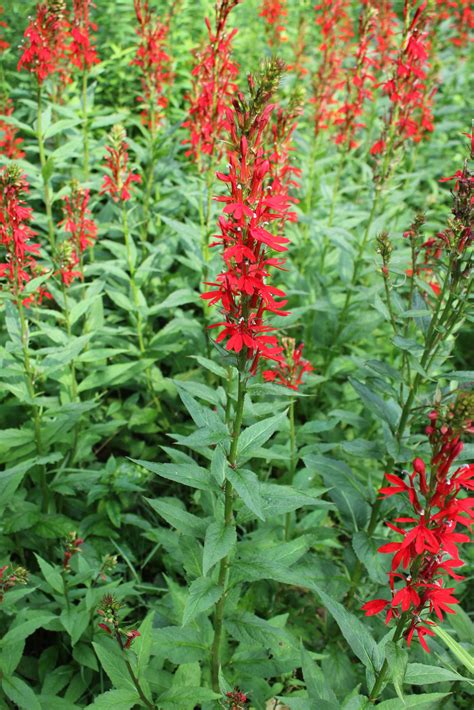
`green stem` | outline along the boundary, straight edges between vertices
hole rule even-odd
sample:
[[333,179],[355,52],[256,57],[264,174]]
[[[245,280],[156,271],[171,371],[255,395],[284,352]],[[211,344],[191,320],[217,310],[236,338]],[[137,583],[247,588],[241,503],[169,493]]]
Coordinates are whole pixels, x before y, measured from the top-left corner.
[[138,678],[135,674],[132,668],[130,663],[126,657],[126,650],[124,647],[122,639],[119,631],[116,631],[115,636],[118,643],[122,651],[126,667],[130,677],[143,704],[150,710],[156,710],[156,705],[147,698],[142,688]]
[[84,151],[83,160],[84,178],[86,182],[89,178],[89,126],[88,117],[87,94],[87,81],[88,75],[85,69],[82,74],[82,107],[83,129],[83,135]]
[[[371,703],[375,703],[381,692],[389,666],[388,660],[386,658],[377,676],[371,692],[370,691],[369,699]],[[393,642],[396,643],[402,636],[406,620],[405,615],[402,615],[397,625],[393,638]]]
[[127,260],[130,278],[130,283],[133,301],[136,311],[136,318],[137,336],[140,352],[142,355],[145,350],[143,335],[142,331],[143,327],[142,318],[140,310],[140,305],[135,277],[135,267],[132,253],[130,232],[128,222],[128,217],[125,202],[122,202],[122,223],[127,256]]
[[[296,431],[295,424],[295,399],[292,397],[289,408],[289,422],[290,444],[290,455],[289,478],[289,485],[292,484],[297,463]],[[285,517],[285,539],[290,540],[291,513],[287,513]]]
[[[226,588],[229,565],[229,556],[227,555],[220,564],[218,583],[222,588],[222,594],[215,606],[214,619],[214,636],[211,651],[211,675],[212,687],[215,692],[219,692],[219,672],[221,664],[221,646],[226,594]],[[238,376],[238,389],[231,445],[228,460],[229,466],[234,469],[236,465],[239,437],[241,433],[246,386],[243,371],[242,361]],[[226,479],[224,490],[224,524],[226,528],[234,524],[233,505],[233,490],[230,482]],[[226,396],[230,397],[229,391]]]
[[54,223],[52,213],[52,205],[51,194],[49,184],[49,178],[46,173],[47,160],[46,156],[42,125],[42,90],[41,85],[38,85],[37,104],[37,139],[39,151],[41,170],[43,182],[43,194],[47,218],[48,233],[48,237],[52,253],[51,255],[54,260],[55,242],[55,234]]
[[[66,284],[62,283],[62,288],[64,304],[64,309],[63,313],[66,330],[69,339],[72,335],[72,331],[70,319],[70,314],[68,297]],[[71,388],[70,396],[72,402],[81,401],[78,395],[78,391],[75,362],[73,358],[70,364]],[[80,420],[74,425],[73,432],[73,440],[70,455],[70,460],[72,464],[75,458],[80,430]]]
[[[24,313],[24,309],[20,295],[18,299],[18,310],[20,319],[21,331],[21,338],[24,368],[28,394],[30,399],[32,408],[36,450],[38,457],[42,457],[43,451],[41,429],[41,415],[40,410],[35,401],[35,396],[34,375],[29,354],[28,339],[28,324]],[[39,467],[40,485],[42,496],[42,511],[47,514],[49,507],[49,493],[46,478],[46,470],[44,465]]]

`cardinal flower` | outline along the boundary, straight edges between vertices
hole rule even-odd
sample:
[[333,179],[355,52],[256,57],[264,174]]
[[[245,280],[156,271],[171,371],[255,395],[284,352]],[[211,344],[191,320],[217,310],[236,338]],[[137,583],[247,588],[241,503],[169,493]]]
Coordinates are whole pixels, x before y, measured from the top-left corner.
[[408,647],[415,635],[424,649],[430,651],[425,637],[433,636],[432,625],[443,620],[443,614],[455,614],[455,607],[459,602],[453,586],[446,586],[445,581],[447,575],[456,581],[463,578],[453,570],[462,566],[458,545],[469,540],[469,536],[455,530],[458,523],[470,529],[474,523],[474,499],[465,496],[464,491],[474,489],[474,465],[464,465],[451,471],[462,449],[461,434],[471,430],[474,413],[474,397],[461,395],[444,413],[439,408],[430,412],[427,430],[432,450],[429,466],[419,456],[413,460],[413,472],[404,478],[391,474],[385,474],[390,486],[382,488],[380,493],[385,496],[403,496],[416,513],[396,518],[395,523],[387,522],[387,527],[402,538],[397,542],[389,542],[378,549],[380,553],[393,555],[389,576],[391,599],[378,598],[364,604],[362,608],[368,617],[386,611],[386,624],[394,617],[402,622]]
[[128,201],[131,197],[131,189],[133,184],[142,182],[140,176],[128,168],[128,146],[126,142],[126,132],[122,125],[115,125],[109,135],[110,144],[106,148],[107,154],[105,165],[108,172],[105,176],[100,192],[100,194],[108,193],[115,202],[121,201],[122,202]]

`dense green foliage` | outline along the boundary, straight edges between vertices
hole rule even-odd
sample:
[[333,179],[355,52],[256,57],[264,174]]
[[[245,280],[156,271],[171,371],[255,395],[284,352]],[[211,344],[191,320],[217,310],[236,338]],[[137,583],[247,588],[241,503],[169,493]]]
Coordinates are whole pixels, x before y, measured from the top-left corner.
[[[0,290],[0,565],[17,565],[28,570],[28,581],[7,591],[0,605],[0,707],[30,710],[123,709],[148,706],[166,710],[213,709],[236,686],[249,696],[249,707],[259,710],[361,710],[372,705],[368,697],[386,657],[389,663],[380,708],[469,709],[473,702],[472,549],[463,551],[465,579],[456,583],[457,614],[446,617],[427,654],[418,644],[396,646],[383,618],[363,616],[361,605],[386,593],[389,561],[376,550],[391,537],[383,521],[394,518],[398,503],[386,500],[373,521],[370,515],[385,471],[409,467],[414,456],[430,456],[424,429],[432,403],[472,384],[472,309],[467,299],[453,328],[442,330],[429,287],[420,276],[416,298],[409,286],[410,249],[403,233],[423,211],[425,239],[447,226],[452,206],[451,184],[438,181],[462,168],[467,152],[474,61],[467,48],[453,46],[448,22],[439,24],[431,80],[438,88],[434,101],[434,132],[399,154],[374,216],[371,144],[377,139],[388,99],[380,95],[366,106],[360,147],[343,157],[329,134],[314,140],[310,81],[318,64],[318,32],[312,18],[313,2],[288,2],[287,39],[277,51],[291,65],[301,14],[308,17],[306,49],[308,76],[286,72],[276,97],[285,106],[296,83],[302,82],[307,94],[295,134],[293,160],[302,170],[295,221],[285,229],[290,242],[285,269],[277,276],[288,295],[290,316],[270,319],[286,335],[305,342],[305,356],[314,366],[298,393],[262,379],[261,373],[249,379],[241,399],[235,358],[216,344],[206,325],[221,318],[199,298],[209,273],[213,279],[222,267],[217,249],[204,259],[202,214],[208,187],[182,146],[194,49],[205,37],[204,17],[213,13],[211,2],[184,0],[172,15],[168,44],[174,75],[163,122],[154,141],[140,119],[138,67],[130,67],[136,44],[133,0],[96,0],[97,46],[101,62],[90,70],[87,92],[90,176],[83,179],[83,115],[80,73],[64,88],[60,103],[43,91],[41,125],[47,157],[42,168],[39,157],[36,85],[28,71],[17,72],[18,45],[35,3],[4,0],[5,39],[12,45],[2,55],[1,92],[14,100],[14,118],[26,155],[16,162],[28,178],[32,225],[44,249],[50,299],[25,310],[27,329],[7,288]],[[95,246],[84,255],[85,278],[64,289],[50,264],[43,181],[49,183],[57,240],[65,238],[61,205],[74,177],[91,189],[90,209],[99,229]],[[126,204],[128,236],[120,206],[100,193],[108,132],[118,122],[126,126],[131,166],[144,178]],[[239,29],[233,43],[241,88],[270,51],[256,0],[245,0],[232,11],[230,25]],[[121,601],[122,628],[141,632],[127,650],[99,627],[98,610],[106,593]],[[217,606],[225,596],[218,691],[211,681]],[[388,309],[378,236],[385,229],[391,239],[391,301]],[[240,402],[243,427],[233,460],[228,460]],[[75,532],[84,542],[65,568],[63,555]],[[212,234],[223,205],[213,201],[209,221]],[[231,494],[235,526],[224,511],[226,485]],[[423,361],[432,323],[439,337]],[[150,216],[143,204],[151,164]],[[459,463],[468,461],[473,447],[467,438]],[[225,186],[214,180],[212,194],[224,194]],[[157,0],[152,7],[166,13],[166,3]],[[350,4],[355,19],[362,3]],[[130,667],[145,697],[139,697]]]

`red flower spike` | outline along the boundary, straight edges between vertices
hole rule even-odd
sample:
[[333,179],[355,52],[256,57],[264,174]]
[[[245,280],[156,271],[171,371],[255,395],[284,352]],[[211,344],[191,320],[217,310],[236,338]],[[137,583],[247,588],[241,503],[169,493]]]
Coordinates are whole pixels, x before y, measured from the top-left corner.
[[[18,160],[25,157],[25,152],[20,148],[24,141],[21,137],[17,137],[18,130],[16,127],[0,118],[0,154],[11,160]],[[4,97],[0,97],[0,115],[5,117],[12,116],[14,111],[14,107],[11,99]]]
[[263,17],[265,21],[265,29],[267,34],[270,47],[274,47],[287,40],[286,31],[283,22],[287,15],[286,0],[262,0],[259,16]]
[[283,338],[282,343],[283,349],[281,361],[276,362],[273,368],[263,371],[263,377],[266,382],[275,382],[291,389],[297,391],[303,379],[304,373],[313,371],[313,367],[310,362],[302,358],[303,344],[295,348],[295,343],[294,339],[288,338]]
[[[411,21],[406,21],[405,25],[408,29],[402,34],[402,40],[397,52],[390,54],[388,73],[385,68],[385,75],[390,76],[381,85],[383,91],[389,98],[391,106],[385,117],[385,122],[382,134],[371,147],[370,152],[373,156],[384,155],[387,149],[394,150],[405,144],[407,139],[418,142],[434,129],[431,105],[437,88],[430,88],[427,79],[430,63],[431,43],[429,39],[431,16],[425,10],[426,3],[422,3],[414,12]],[[406,1],[404,7],[405,14],[413,11],[418,3]],[[378,179],[385,180],[388,175],[379,175]],[[394,133],[396,138],[390,138]]]
[[[286,252],[287,239],[280,234],[285,222],[293,217],[289,208],[291,200],[288,194],[291,171],[287,158],[288,143],[284,149],[280,139],[287,141],[292,131],[293,117],[290,123],[277,111],[277,127],[275,131],[270,127],[271,114],[275,107],[269,102],[282,72],[281,63],[273,59],[261,74],[258,90],[252,77],[249,82],[251,98],[248,104],[241,94],[234,102],[234,110],[229,112],[229,172],[217,175],[228,186],[229,194],[215,198],[225,206],[219,222],[220,233],[212,246],[222,245],[225,269],[217,278],[212,291],[201,296],[212,304],[220,304],[226,319],[210,327],[222,329],[215,342],[225,342],[226,349],[244,357],[248,364],[250,374],[255,374],[260,358],[268,359],[283,363],[281,356],[282,349],[275,335],[269,335],[274,329],[264,323],[266,312],[286,316],[284,293],[269,282],[271,267],[281,267],[281,261],[269,256],[268,251]],[[278,127],[286,126],[282,137]]]
[[210,22],[206,17],[206,25],[208,33],[208,41],[204,48],[195,52],[196,63],[192,73],[193,82],[191,91],[187,98],[189,105],[189,119],[182,125],[189,130],[189,138],[183,140],[183,145],[189,145],[186,155],[192,157],[202,172],[206,169],[206,162],[211,156],[219,161],[225,149],[221,142],[223,134],[229,130],[229,112],[233,99],[239,93],[236,81],[238,74],[238,66],[231,59],[233,38],[238,30],[227,31],[227,23],[231,10],[242,0],[219,0],[216,4],[215,25],[213,29]]
[[[377,599],[367,602],[362,608],[368,616],[375,615],[387,609],[386,624],[394,616],[399,619],[403,613],[407,616],[406,638],[408,647],[415,634],[425,651],[430,652],[425,637],[435,635],[430,627],[434,625],[433,616],[439,621],[443,621],[443,614],[453,614],[459,601],[454,595],[455,588],[443,586],[446,575],[457,581],[463,578],[453,571],[463,564],[459,557],[458,545],[470,540],[469,536],[455,531],[458,523],[470,529],[474,524],[474,498],[459,497],[460,491],[473,489],[474,465],[465,465],[451,472],[452,465],[463,448],[459,438],[463,432],[471,432],[474,415],[474,397],[469,393],[462,393],[443,414],[438,408],[429,414],[429,435],[432,448],[429,483],[427,479],[427,466],[421,458],[415,458],[409,482],[393,474],[385,474],[392,486],[381,489],[380,494],[387,496],[406,494],[415,514],[396,518],[397,525],[388,522],[386,526],[402,537],[400,542],[389,542],[379,547],[379,552],[392,555],[392,570],[389,575],[392,601]],[[423,499],[424,511],[419,507]]]
[[73,16],[71,26],[71,32],[72,40],[69,46],[69,55],[71,63],[79,69],[83,71],[87,71],[91,69],[93,65],[100,63],[94,43],[94,38],[90,33],[97,30],[97,26],[90,20],[90,13],[91,7],[94,7],[92,0],[73,0]]
[[140,68],[141,95],[137,98],[142,108],[142,120],[153,132],[163,118],[163,112],[169,102],[164,94],[165,86],[171,84],[172,76],[170,68],[170,58],[166,50],[169,28],[168,23],[162,21],[150,10],[148,0],[134,0],[134,6],[138,27],[136,31],[139,41],[135,56],[131,64]]
[[324,0],[315,6],[316,16],[316,23],[320,28],[322,40],[318,48],[318,54],[321,58],[318,69],[312,80],[313,96],[311,100],[314,106],[314,130],[316,136],[322,131],[327,130],[332,123],[337,110],[335,95],[340,87],[344,86],[344,71],[343,66],[351,47],[350,41],[353,37],[352,23],[349,12],[349,0]]
[[65,4],[63,0],[47,0],[37,4],[35,14],[24,33],[24,40],[21,48],[22,53],[18,63],[18,71],[24,69],[35,75],[39,86],[52,74],[59,72],[66,53],[66,46],[68,25],[65,18]]
[[131,197],[131,188],[134,183],[141,183],[141,177],[128,169],[128,146],[126,142],[126,133],[124,128],[119,125],[115,125],[110,134],[110,145],[106,147],[107,154],[105,165],[109,172],[105,177],[99,194],[108,193],[115,202],[121,201],[122,202],[128,201]]
[[[41,274],[42,270],[38,264],[36,258],[41,256],[39,244],[32,241],[36,234],[29,225],[32,214],[32,209],[28,207],[24,198],[29,191],[29,186],[24,175],[16,164],[10,164],[0,170],[0,244],[6,251],[4,263],[0,263],[0,279],[6,279],[11,292],[16,299],[20,299],[20,294],[31,279]],[[44,298],[51,298],[51,294],[41,285],[35,293],[22,300],[23,305],[28,306],[34,303],[40,304]]]

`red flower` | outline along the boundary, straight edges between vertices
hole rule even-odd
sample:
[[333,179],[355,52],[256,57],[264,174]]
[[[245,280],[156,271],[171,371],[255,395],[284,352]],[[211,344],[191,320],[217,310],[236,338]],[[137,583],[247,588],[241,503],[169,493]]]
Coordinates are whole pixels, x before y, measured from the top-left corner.
[[283,351],[281,358],[275,364],[274,368],[263,371],[263,377],[268,382],[276,382],[289,388],[296,391],[302,382],[304,373],[313,371],[313,367],[310,362],[302,358],[303,344],[295,348],[295,340],[291,338],[282,338]]
[[90,70],[93,65],[100,63],[94,43],[94,38],[91,34],[91,31],[97,31],[97,26],[90,19],[90,8],[94,6],[92,0],[73,0],[73,16],[71,24],[71,34],[72,40],[69,46],[69,54],[72,64],[81,70],[85,71]]
[[135,183],[140,183],[141,179],[139,175],[134,173],[128,169],[128,155],[125,130],[122,126],[118,125],[111,130],[110,139],[111,145],[106,147],[107,154],[105,165],[110,174],[106,174],[99,194],[109,193],[112,198],[115,202],[120,201],[124,202],[129,200],[131,196],[131,186]]
[[70,569],[70,561],[72,557],[80,551],[80,547],[84,544],[84,539],[77,537],[77,532],[70,532],[66,540],[65,549],[63,559],[63,569],[69,571]]
[[[463,579],[452,570],[463,565],[459,557],[458,544],[470,541],[468,536],[454,531],[458,523],[470,528],[474,523],[474,498],[459,497],[460,490],[474,488],[474,465],[462,467],[450,474],[452,463],[462,450],[460,435],[462,431],[470,431],[473,418],[471,396],[459,397],[443,419],[437,409],[430,414],[429,434],[432,451],[430,464],[431,474],[428,482],[425,463],[420,457],[413,461],[413,471],[407,482],[392,474],[385,474],[392,486],[381,489],[380,493],[385,496],[408,494],[408,498],[418,517],[399,517],[394,521],[400,525],[386,523],[389,528],[404,538],[399,542],[389,542],[378,549],[380,553],[393,554],[392,569],[389,576],[392,601],[377,599],[366,603],[362,608],[368,615],[378,614],[387,608],[386,624],[393,616],[400,618],[403,613],[407,616],[406,637],[409,646],[415,632],[424,650],[430,652],[424,636],[434,636],[430,628],[434,623],[429,617],[434,614],[440,622],[443,618],[443,613],[451,614],[456,612],[452,607],[460,602],[453,594],[455,587],[444,587],[444,579],[447,574],[455,580]],[[425,510],[420,509],[420,500],[424,501]],[[403,572],[400,568],[408,569],[408,573]]]
[[[269,335],[274,329],[265,323],[265,314],[269,312],[286,316],[284,293],[269,282],[272,267],[280,267],[282,262],[268,255],[269,250],[284,252],[288,241],[279,231],[291,216],[290,207],[288,171],[284,181],[279,179],[280,168],[274,164],[282,160],[282,152],[270,150],[268,128],[273,108],[270,99],[282,69],[281,63],[274,59],[264,70],[258,88],[250,79],[251,103],[247,104],[242,94],[234,101],[234,111],[228,110],[228,120],[230,128],[229,173],[217,173],[217,177],[228,186],[230,194],[216,198],[225,205],[219,224],[220,231],[213,246],[222,245],[225,269],[212,285],[215,289],[201,296],[212,304],[220,303],[226,319],[210,327],[222,328],[216,342],[226,342],[226,349],[245,356],[251,374],[255,373],[260,358],[282,361],[280,355],[282,350],[275,335]],[[257,95],[261,105],[256,104]]]
[[127,649],[130,648],[131,644],[135,638],[139,637],[141,635],[139,631],[135,630],[125,631],[126,641],[123,648]]
[[343,64],[350,50],[350,40],[353,36],[352,22],[348,11],[349,5],[348,0],[324,0],[315,6],[316,16],[316,24],[321,28],[322,40],[318,48],[318,53],[321,57],[318,69],[312,80],[313,96],[311,101],[314,105],[314,129],[316,135],[330,126],[337,111],[335,94],[344,85]]
[[38,3],[35,17],[31,19],[29,24],[24,34],[24,40],[22,48],[22,54],[18,63],[18,70],[24,68],[36,76],[38,84],[42,84],[47,77],[59,71],[61,62],[65,55],[66,49],[67,29],[68,25],[65,19],[65,11],[64,2],[47,1]]
[[[390,60],[389,78],[380,85],[391,101],[391,106],[384,119],[384,126],[381,137],[376,141],[370,150],[371,155],[384,153],[388,141],[390,150],[398,148],[404,144],[407,138],[417,143],[429,132],[433,130],[431,106],[436,89],[428,87],[427,76],[431,46],[429,39],[428,24],[431,18],[425,11],[427,3],[422,3],[414,12],[411,18],[408,13],[417,3],[404,3],[404,24],[405,28],[398,51]],[[396,138],[387,138],[395,134]],[[385,174],[380,178],[385,179]]]
[[211,29],[211,22],[206,17],[206,25],[208,32],[208,42],[202,50],[195,52],[196,64],[192,72],[192,89],[187,98],[190,104],[188,120],[182,125],[189,130],[190,137],[184,140],[182,144],[189,144],[189,148],[186,152],[186,156],[193,156],[201,171],[205,169],[203,162],[204,156],[212,156],[218,159],[222,156],[223,150],[221,143],[222,136],[229,128],[228,110],[238,90],[235,80],[238,74],[238,66],[231,60],[232,42],[237,30],[227,31],[226,26],[230,12],[242,0],[219,0],[216,4],[215,29]]
[[93,244],[97,237],[97,225],[91,217],[91,212],[88,206],[90,198],[90,193],[89,189],[81,187],[77,181],[72,182],[71,194],[63,198],[63,207],[64,219],[60,224],[60,226],[64,225],[65,231],[71,235],[71,241],[77,253],[83,253],[87,248]]
[[170,58],[165,49],[169,27],[166,23],[161,22],[150,10],[148,0],[134,0],[135,14],[139,25],[136,31],[139,38],[139,44],[132,64],[140,68],[141,72],[140,80],[143,94],[137,98],[142,105],[142,118],[153,131],[163,116],[163,110],[167,105],[167,100],[164,94],[164,87],[171,82]]
[[[2,36],[0,34],[0,53],[4,51],[10,46],[8,42],[4,40]],[[0,21],[0,28],[6,28],[8,27],[6,23],[4,21]],[[4,13],[4,8],[0,5],[0,15]]]
[[[0,118],[0,154],[4,155],[11,160],[16,160],[25,157],[25,152],[19,147],[23,144],[23,139],[17,136],[18,129],[13,125],[5,121]],[[3,98],[0,102],[0,115],[7,117],[13,115],[14,108],[11,99],[7,98]]]
[[390,600],[380,599],[375,599],[364,604],[360,609],[365,610],[366,616],[370,616],[375,615],[379,613],[385,609],[390,604]]
[[[11,164],[0,171],[0,244],[6,249],[6,261],[0,264],[0,278],[6,278],[13,296],[17,299],[27,283],[33,278],[41,274],[41,270],[36,260],[40,253],[40,245],[32,241],[36,234],[29,225],[31,219],[32,209],[27,206],[24,197],[29,192],[29,186],[20,169],[15,164]],[[29,306],[33,302],[41,303],[43,297],[51,298],[50,294],[43,287],[39,287],[37,291],[23,300],[23,305]]]
[[269,43],[271,47],[278,45],[283,41],[286,41],[286,37],[285,28],[283,24],[284,19],[287,15],[286,0],[262,0],[261,7],[259,15],[265,19],[266,23],[266,31],[269,39]]

